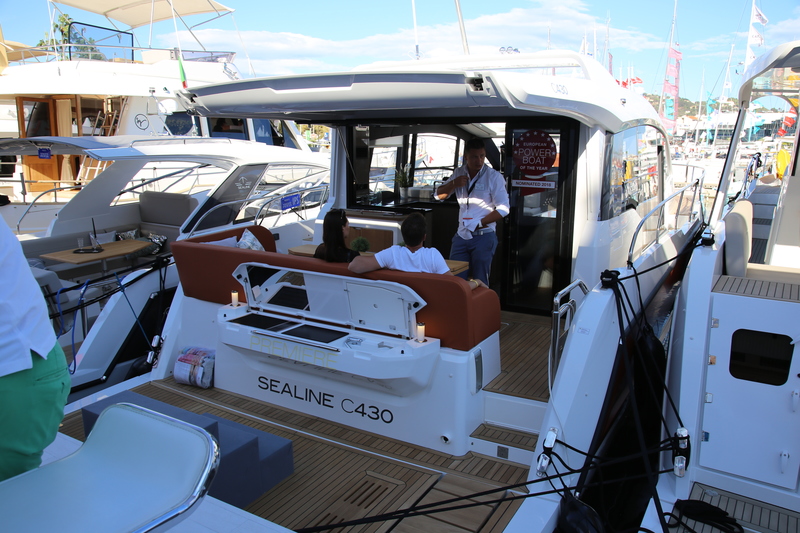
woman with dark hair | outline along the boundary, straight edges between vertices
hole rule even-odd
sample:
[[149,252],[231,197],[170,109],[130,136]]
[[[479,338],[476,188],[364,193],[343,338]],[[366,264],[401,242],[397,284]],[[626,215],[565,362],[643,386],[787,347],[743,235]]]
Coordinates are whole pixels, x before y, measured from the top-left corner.
[[330,262],[350,262],[360,254],[348,248],[346,244],[346,240],[349,235],[350,226],[344,210],[340,209],[332,209],[325,215],[323,225],[323,243],[318,246],[315,252],[314,257]]

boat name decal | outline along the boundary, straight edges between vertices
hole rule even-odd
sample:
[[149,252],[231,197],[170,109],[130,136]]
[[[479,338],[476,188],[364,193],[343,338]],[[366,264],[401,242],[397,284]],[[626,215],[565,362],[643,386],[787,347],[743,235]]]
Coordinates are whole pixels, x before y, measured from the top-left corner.
[[327,368],[335,368],[338,364],[337,358],[338,354],[334,352],[315,347],[302,345],[268,337],[264,337],[251,335],[250,340],[250,349],[255,351],[283,358]]
[[[295,385],[262,375],[258,377],[258,388],[281,396],[286,395],[294,399],[314,404],[331,409],[335,408],[335,395],[327,392],[318,391],[305,387]],[[392,411],[375,406],[357,402],[349,398],[343,398],[339,403],[342,411],[348,414],[359,415],[363,418],[377,421],[379,420],[387,424],[393,423],[394,415]]]
[[258,379],[260,389],[281,395],[288,394],[290,397],[329,408],[334,408],[333,401],[334,395],[330,393],[313,390],[306,387],[298,389],[297,385],[293,386],[286,382],[281,385],[281,381],[273,378],[268,378],[264,376],[259,376]]

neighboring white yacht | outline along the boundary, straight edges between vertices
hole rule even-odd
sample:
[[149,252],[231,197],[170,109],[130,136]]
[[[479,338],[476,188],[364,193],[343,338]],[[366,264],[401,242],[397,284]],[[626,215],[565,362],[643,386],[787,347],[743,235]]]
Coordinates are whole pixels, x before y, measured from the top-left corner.
[[[189,116],[175,94],[183,88],[240,79],[233,52],[208,50],[200,42],[176,43],[174,48],[162,49],[139,43],[134,31],[162,21],[177,20],[179,24],[205,16],[203,23],[233,13],[232,9],[211,0],[193,0],[174,3],[163,1],[100,0],[89,2],[60,2],[74,19],[64,35],[52,37],[61,44],[27,47],[14,43],[12,47],[0,46],[0,137],[146,135],[187,135],[250,140],[305,150],[309,149],[294,125],[282,120],[271,121],[245,118],[200,118]],[[7,157],[0,168],[0,193],[9,197],[12,203],[0,209],[6,222],[15,229],[23,212],[27,212],[25,224],[19,228],[26,233],[42,232],[60,207],[105,167],[103,163],[75,156],[49,155],[45,153],[22,157],[19,161]],[[107,28],[79,22],[81,12],[105,15],[110,20]],[[52,20],[57,20],[60,12],[51,1]]]
[[[238,202],[223,199],[224,204],[236,220],[259,220],[267,227],[290,220],[314,219],[328,195],[329,160],[327,155],[248,141],[194,137],[115,136],[45,137],[0,140],[0,155],[33,156],[43,148],[55,155],[87,157],[108,164],[104,171],[80,190],[51,223],[45,237],[22,240],[22,248],[41,284],[65,352],[74,356],[73,399],[84,395],[92,388],[104,388],[143,371],[132,370],[153,336],[159,334],[177,279],[169,254],[171,244],[178,239],[190,214],[199,217],[234,188],[252,199]],[[145,241],[147,248],[97,260],[91,251],[93,236],[101,248],[124,239]],[[125,280],[138,279],[120,295],[113,295],[123,287],[120,277],[134,270],[143,271]],[[205,228],[231,223],[217,212],[215,218],[199,222]],[[141,337],[143,323],[149,338]],[[151,294],[162,296],[151,300]],[[72,253],[81,248],[85,253]]]
[[[797,256],[796,151],[783,180],[766,192],[749,182],[737,196],[718,195],[710,213],[703,210],[701,175],[677,191],[666,133],[644,99],[621,87],[591,57],[552,51],[501,59],[472,58],[457,64],[249,80],[193,89],[184,95],[188,106],[202,116],[284,117],[332,126],[331,194],[318,218],[263,227],[259,215],[241,207],[259,202],[248,174],[233,176],[195,210],[171,248],[180,282],[149,360],[154,363],[150,372],[69,406],[62,433],[81,439],[94,402],[135,401],[193,419],[240,426],[293,441],[293,471],[266,492],[244,483],[249,472],[273,472],[242,460],[236,443],[221,444],[229,473],[242,483],[229,491],[221,478],[217,496],[280,530],[518,531],[666,529],[669,511],[697,530],[698,520],[762,531],[790,531],[798,518],[798,359],[793,357],[800,278],[796,268],[783,266]],[[460,164],[465,139],[483,138],[489,164],[505,175],[512,212],[498,228],[499,243],[488,288],[474,289],[459,276],[381,270],[356,276],[345,265],[302,256],[321,242],[321,217],[331,208],[345,209],[351,237],[366,237],[373,252],[400,242],[399,224],[411,212],[422,212],[428,221],[427,243],[447,256],[457,217],[457,204],[407,196],[380,179],[387,148],[396,151],[392,171],[408,168],[417,188],[434,187]],[[742,121],[752,96],[777,92],[796,99],[800,43],[791,43],[754,62],[740,94]],[[763,245],[766,267],[748,264],[751,239],[768,211],[776,215]],[[187,363],[204,376],[210,365],[184,356],[216,353],[212,387],[184,385]],[[416,157],[427,135],[450,140],[452,159]],[[735,162],[736,140],[722,172],[720,190],[727,192]],[[263,251],[237,245],[252,242],[253,234]]]

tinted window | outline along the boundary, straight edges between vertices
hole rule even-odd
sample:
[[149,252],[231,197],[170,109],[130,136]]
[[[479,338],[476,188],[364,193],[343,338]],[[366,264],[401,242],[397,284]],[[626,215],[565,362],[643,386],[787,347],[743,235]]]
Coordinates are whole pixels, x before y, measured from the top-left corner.
[[793,352],[792,340],[789,336],[759,331],[745,330],[737,330],[732,337],[731,345],[730,372],[735,378],[772,385],[783,385],[788,379]]

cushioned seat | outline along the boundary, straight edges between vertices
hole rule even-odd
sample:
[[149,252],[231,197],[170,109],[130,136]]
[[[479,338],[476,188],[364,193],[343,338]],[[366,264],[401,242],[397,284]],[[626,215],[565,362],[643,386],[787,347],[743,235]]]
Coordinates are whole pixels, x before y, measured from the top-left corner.
[[725,261],[725,271],[727,275],[752,279],[766,282],[800,284],[800,269],[787,267],[749,263],[752,245],[753,204],[748,200],[739,200],[725,217],[725,230],[726,228],[724,253]]
[[219,462],[219,450],[215,439],[207,432],[195,426],[131,404],[114,404],[103,412],[83,445],[78,451],[62,459],[0,483],[0,518],[3,531],[116,532],[160,531],[170,528],[190,514],[207,492]]

